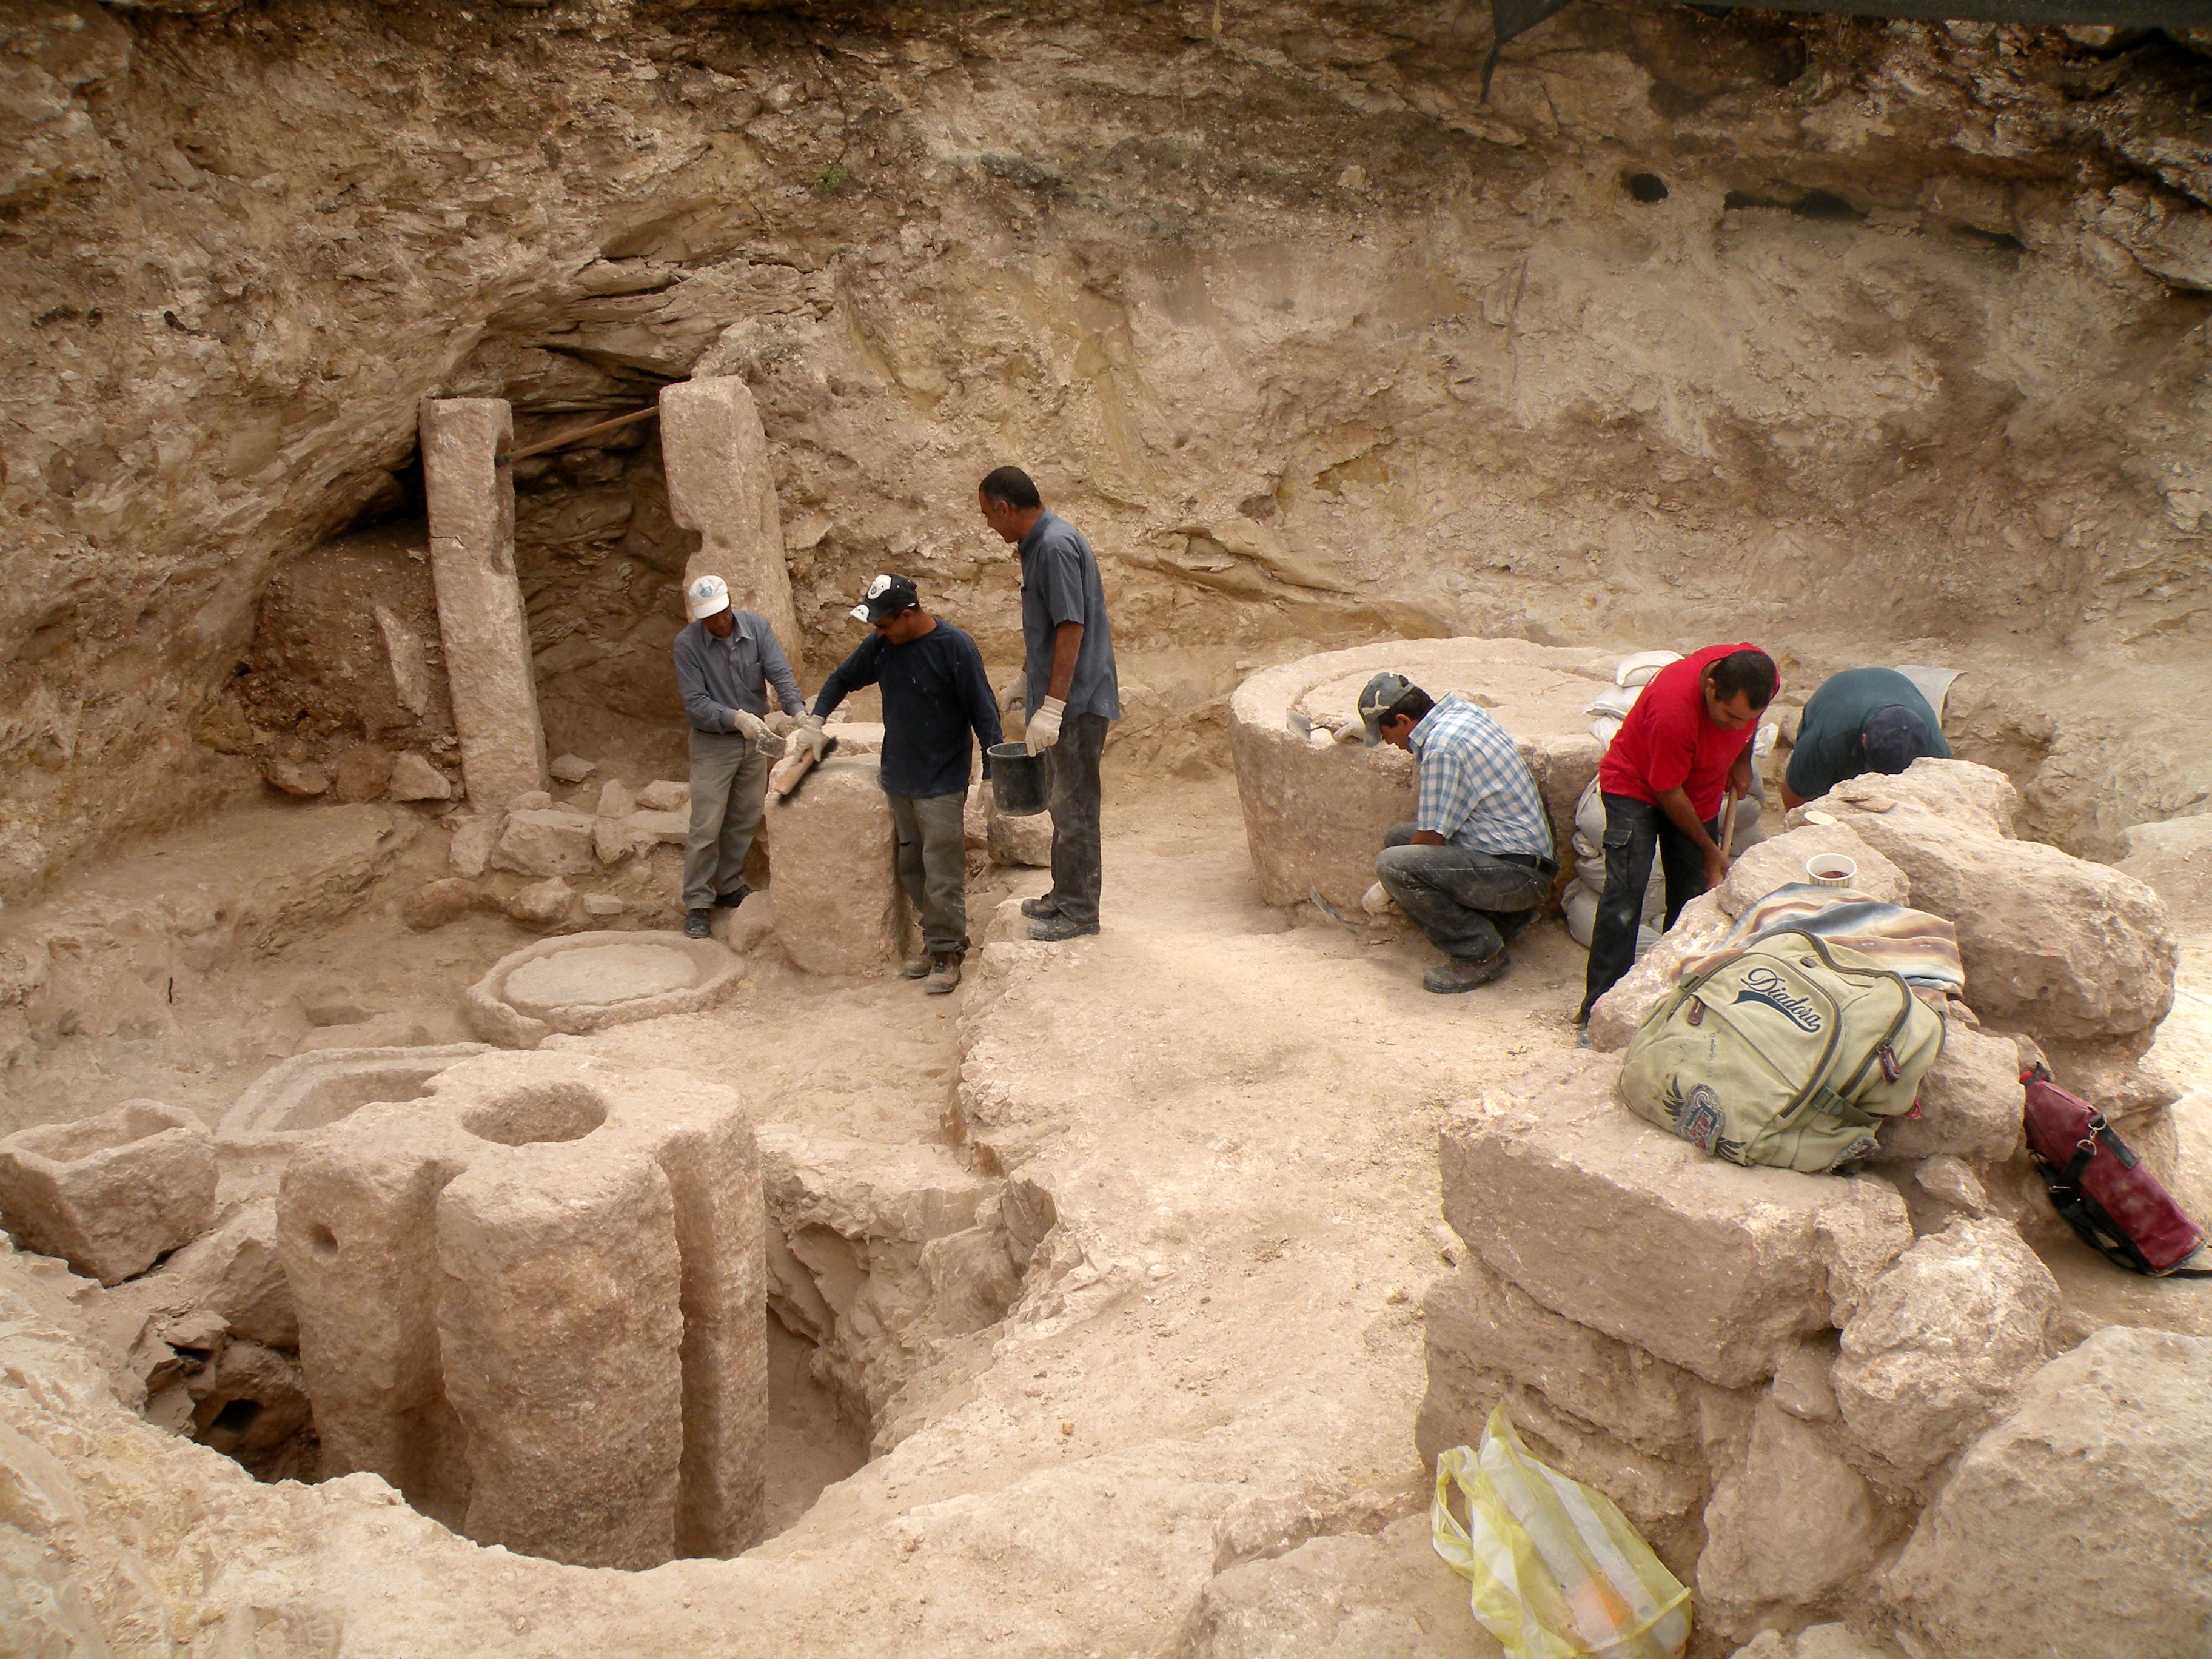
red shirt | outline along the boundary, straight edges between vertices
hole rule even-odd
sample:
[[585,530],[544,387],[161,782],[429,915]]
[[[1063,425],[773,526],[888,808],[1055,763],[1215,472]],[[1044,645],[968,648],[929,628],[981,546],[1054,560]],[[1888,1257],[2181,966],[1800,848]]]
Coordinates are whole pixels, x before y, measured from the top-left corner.
[[1756,723],[1737,732],[1714,725],[1705,711],[1703,687],[1705,672],[1713,663],[1734,653],[1759,647],[1746,643],[1709,646],[1664,668],[1648,684],[1613,739],[1598,770],[1601,792],[1656,804],[1658,794],[1681,787],[1700,821],[1710,821],[1719,813],[1730,769],[1755,737]]

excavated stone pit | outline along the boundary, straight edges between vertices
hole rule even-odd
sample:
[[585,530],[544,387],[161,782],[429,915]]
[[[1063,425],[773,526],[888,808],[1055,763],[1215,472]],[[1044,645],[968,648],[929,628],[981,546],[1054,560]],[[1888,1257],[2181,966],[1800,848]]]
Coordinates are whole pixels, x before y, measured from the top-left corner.
[[[0,24],[0,393],[11,431],[0,489],[0,1626],[36,1650],[343,1655],[723,1652],[1382,1658],[1492,1651],[1427,1542],[1428,1461],[1503,1401],[1540,1454],[1616,1498],[1698,1595],[1697,1659],[1991,1659],[2182,1652],[2202,1630],[2209,1317],[2193,1285],[2120,1278],[2056,1224],[2021,1151],[2017,1067],[2044,1058],[2202,1212],[2212,1207],[2206,537],[2212,42],[2201,32],[1893,22],[1581,0],[1506,47],[1485,97],[1483,8],[1303,0],[1032,8],[34,1]],[[1016,682],[1015,567],[975,519],[974,479],[1014,459],[1099,549],[1126,705],[1108,757],[1106,932],[1059,949],[1023,937],[1048,824],[969,805],[972,957],[953,999],[892,976],[906,936],[865,695],[702,945],[672,937],[688,793],[669,654],[684,574],[712,568],[776,622],[810,693],[859,635],[845,613],[871,574],[902,570]],[[1375,668],[1481,700],[1522,744],[1565,854],[1600,749],[1589,708],[1626,653],[1750,637],[1782,663],[1779,743],[1826,673],[1870,661],[1958,669],[1944,719],[1960,763],[1849,784],[1749,850],[1572,1036],[1583,957],[1548,914],[1479,996],[1425,997],[1419,938],[1355,907],[1412,786],[1406,757],[1335,739]],[[1869,889],[1954,922],[1968,975],[1923,1105],[1849,1181],[1719,1166],[1619,1109],[1616,1052],[1673,974],[1814,852],[1846,853]],[[2008,1589],[2031,1578],[2061,1613],[2027,1626]]]

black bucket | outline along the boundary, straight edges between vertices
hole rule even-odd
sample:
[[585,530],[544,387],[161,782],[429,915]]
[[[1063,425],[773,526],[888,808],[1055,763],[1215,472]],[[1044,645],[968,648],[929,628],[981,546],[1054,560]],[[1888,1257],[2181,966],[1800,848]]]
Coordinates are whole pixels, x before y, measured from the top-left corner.
[[993,793],[996,811],[1006,816],[1030,816],[1047,811],[1047,797],[1042,755],[1031,755],[1023,742],[993,744],[988,750]]

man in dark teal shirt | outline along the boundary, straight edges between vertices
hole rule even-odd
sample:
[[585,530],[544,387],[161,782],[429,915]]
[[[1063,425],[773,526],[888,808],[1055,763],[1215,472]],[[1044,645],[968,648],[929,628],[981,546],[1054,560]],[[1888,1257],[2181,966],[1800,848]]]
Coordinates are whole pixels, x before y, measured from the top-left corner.
[[971,773],[971,733],[985,750],[1001,740],[999,713],[977,647],[965,632],[922,610],[915,582],[902,575],[877,575],[853,616],[871,624],[872,635],[830,675],[796,738],[821,753],[826,719],[851,691],[872,684],[880,686],[885,732],[879,772],[896,829],[897,873],[921,924],[923,949],[903,969],[908,977],[926,977],[925,991],[941,995],[958,986],[965,950],[965,799]]
[[1936,715],[1911,679],[1893,668],[1869,667],[1841,672],[1821,684],[1805,705],[1784,784],[1784,803],[1786,809],[1824,795],[1844,781],[1869,771],[1900,774],[1920,757],[1953,757]]

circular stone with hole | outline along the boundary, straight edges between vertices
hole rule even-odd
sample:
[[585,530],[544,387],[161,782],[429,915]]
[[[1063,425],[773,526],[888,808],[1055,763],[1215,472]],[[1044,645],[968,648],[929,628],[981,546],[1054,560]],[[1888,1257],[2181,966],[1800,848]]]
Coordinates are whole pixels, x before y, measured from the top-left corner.
[[718,1004],[733,991],[744,972],[744,961],[716,940],[693,940],[676,933],[592,932],[542,940],[502,958],[465,994],[465,1012],[471,1027],[483,1039],[508,1048],[533,1048],[553,1034],[580,1035],[634,1021],[698,1011]]

